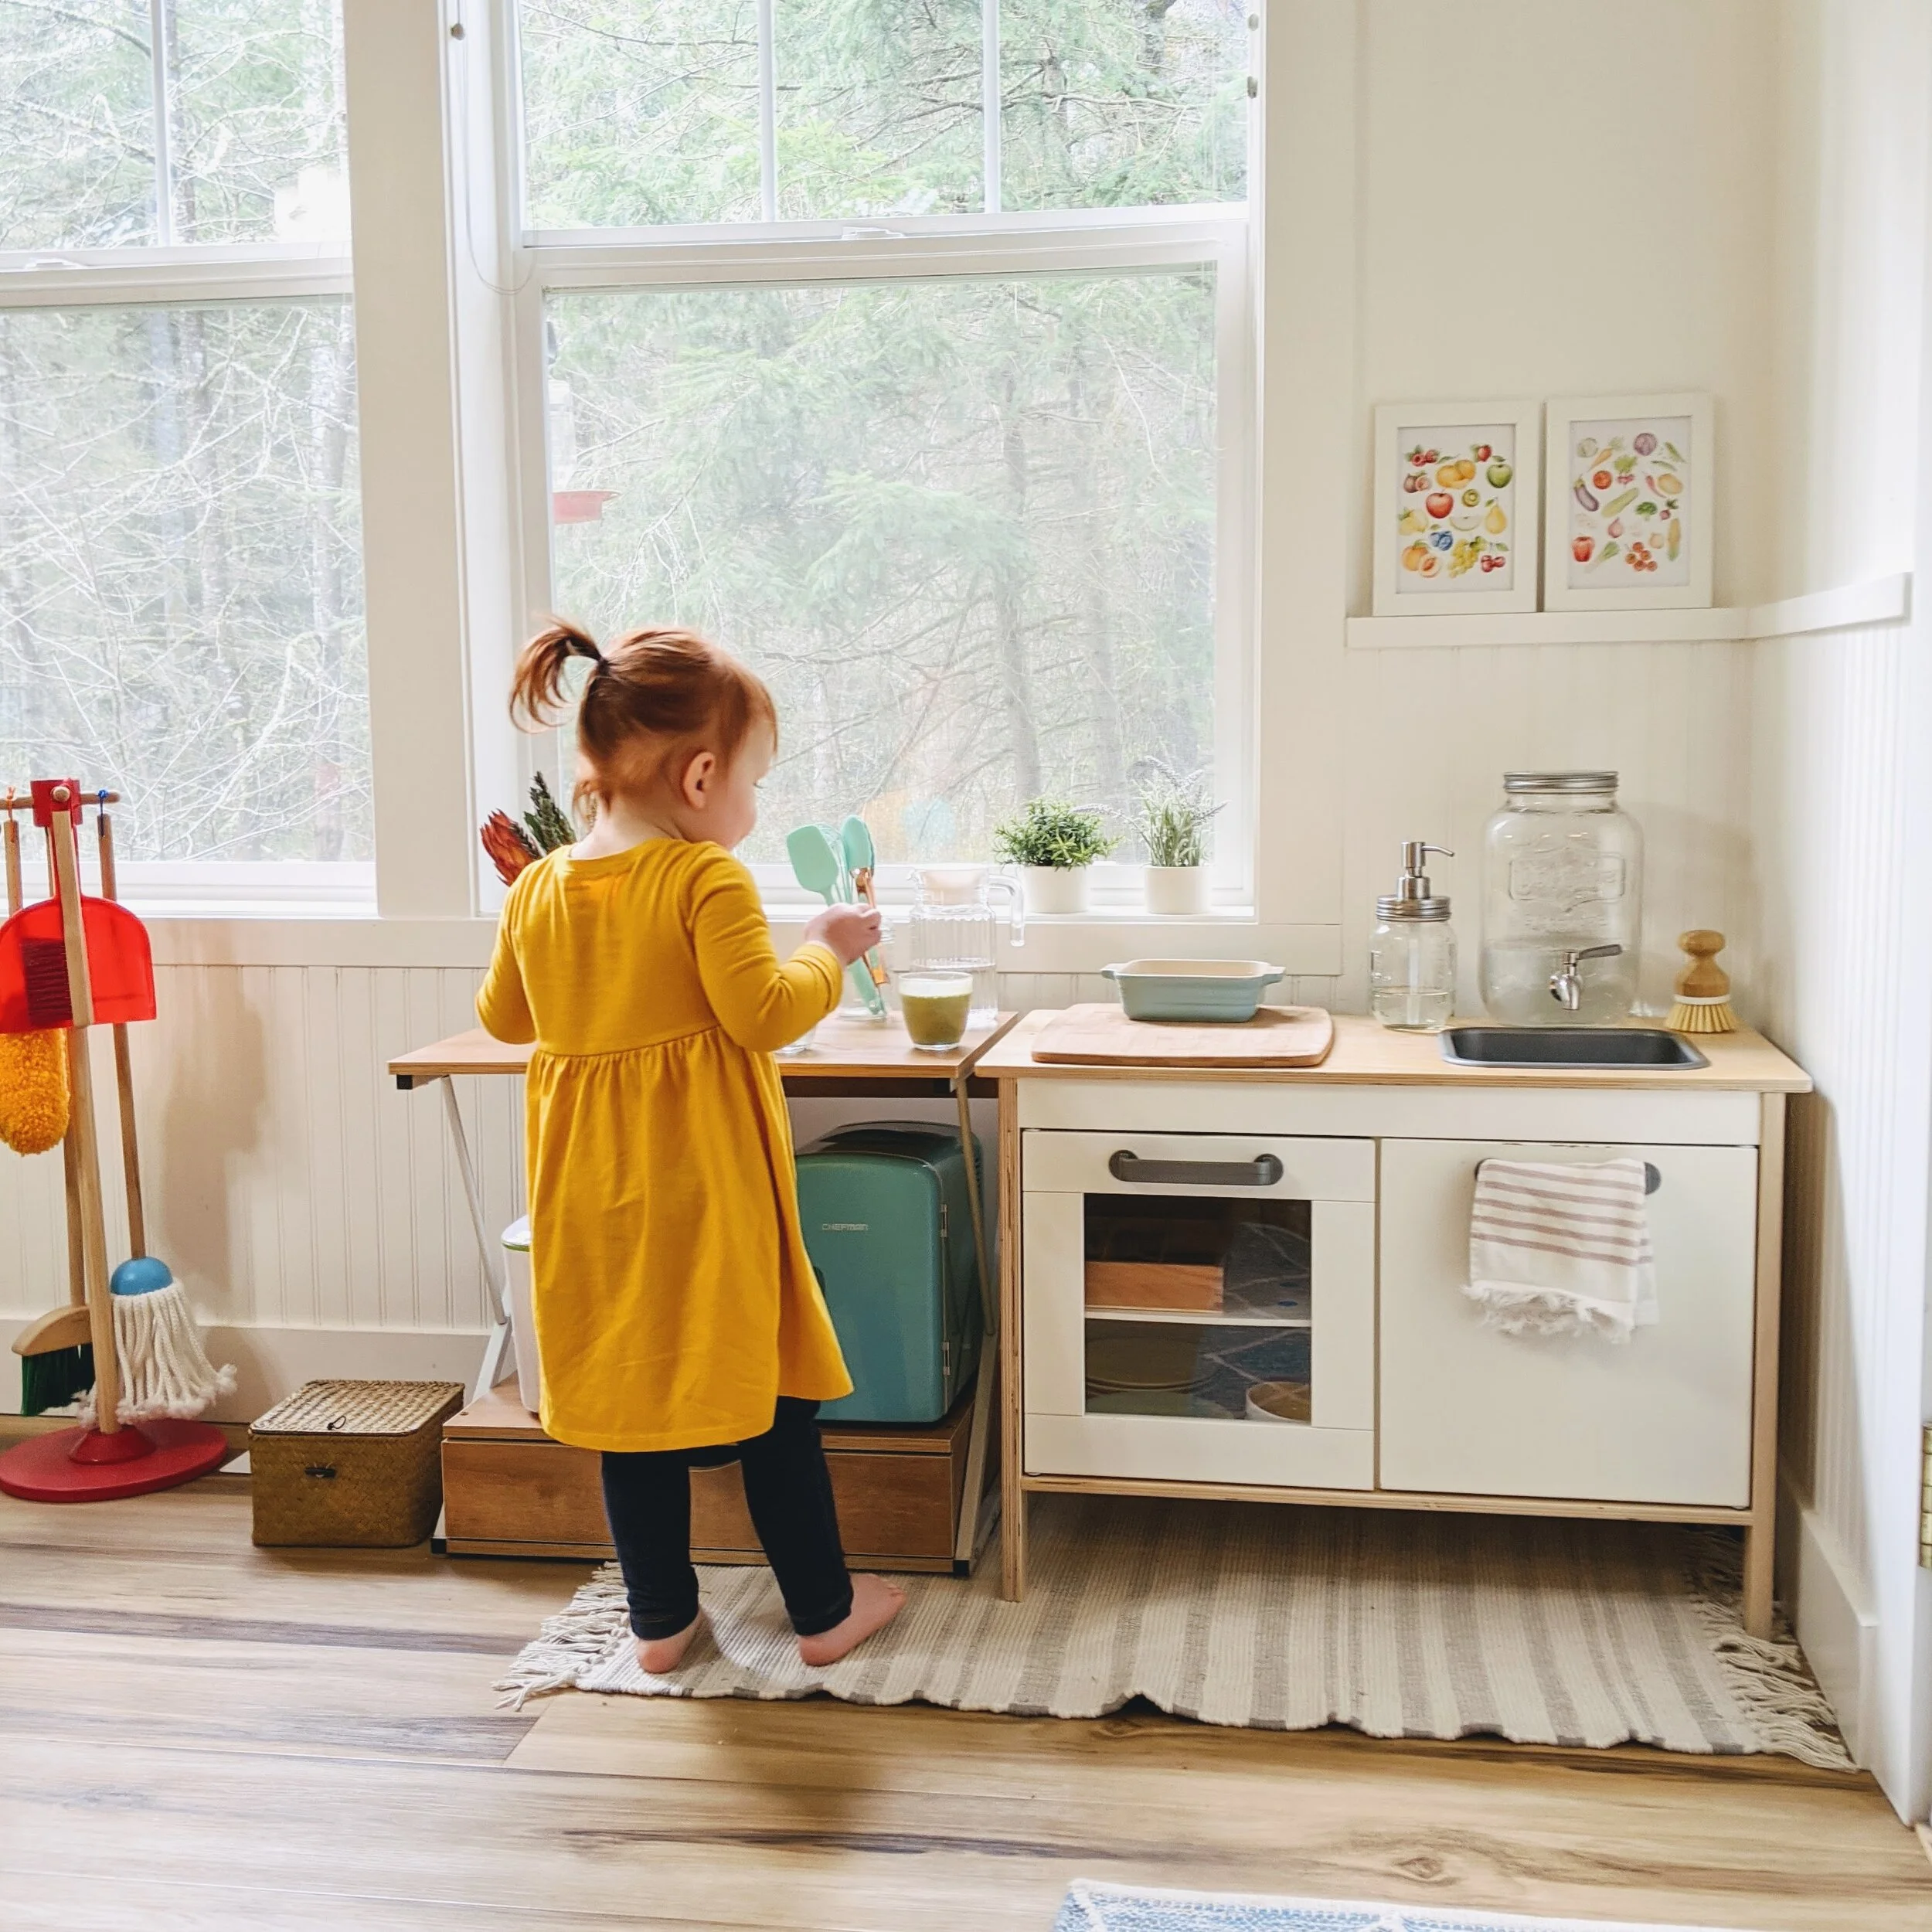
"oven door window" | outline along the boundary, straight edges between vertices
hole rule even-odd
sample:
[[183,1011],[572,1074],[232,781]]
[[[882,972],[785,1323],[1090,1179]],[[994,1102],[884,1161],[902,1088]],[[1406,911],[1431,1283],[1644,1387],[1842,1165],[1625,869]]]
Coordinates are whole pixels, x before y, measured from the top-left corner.
[[1084,1196],[1085,1408],[1089,1413],[1151,1415],[1306,1424],[1310,1420],[1314,1304],[1311,1206],[1308,1200],[1143,1194]]

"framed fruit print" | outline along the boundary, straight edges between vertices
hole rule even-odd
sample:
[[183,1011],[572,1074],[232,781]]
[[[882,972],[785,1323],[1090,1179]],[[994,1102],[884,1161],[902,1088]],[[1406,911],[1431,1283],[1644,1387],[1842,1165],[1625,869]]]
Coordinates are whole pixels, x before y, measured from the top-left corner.
[[1532,611],[1537,608],[1539,404],[1532,401],[1382,405],[1376,410],[1375,515],[1373,614],[1376,616]]
[[1547,403],[1543,608],[1552,611],[1709,607],[1712,603],[1713,410],[1708,395],[1686,394],[1556,399]]

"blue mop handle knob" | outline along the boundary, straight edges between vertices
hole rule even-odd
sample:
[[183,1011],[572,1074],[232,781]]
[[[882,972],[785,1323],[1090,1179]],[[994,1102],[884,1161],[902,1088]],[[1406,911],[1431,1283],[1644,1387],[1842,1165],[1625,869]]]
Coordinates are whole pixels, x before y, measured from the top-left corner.
[[174,1278],[165,1262],[153,1257],[137,1257],[121,1263],[114,1270],[110,1281],[111,1292],[116,1296],[136,1296],[152,1293],[172,1285]]

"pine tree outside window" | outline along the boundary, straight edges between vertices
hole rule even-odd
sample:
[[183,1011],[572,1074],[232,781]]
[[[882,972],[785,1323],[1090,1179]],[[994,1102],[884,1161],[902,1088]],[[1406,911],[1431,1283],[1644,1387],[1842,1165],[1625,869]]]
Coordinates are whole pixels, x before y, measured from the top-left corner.
[[1245,740],[1251,345],[1247,210],[1253,20],[1224,0],[518,0],[509,62],[519,84],[517,363],[529,600],[611,631],[634,623],[689,624],[738,651],[774,685],[785,731],[749,857],[781,899],[787,828],[863,811],[887,867],[989,854],[992,825],[1026,798],[1046,793],[1100,806],[1121,822],[1148,778],[1200,776],[1235,808],[1217,820],[1216,903],[1249,904],[1251,776]]

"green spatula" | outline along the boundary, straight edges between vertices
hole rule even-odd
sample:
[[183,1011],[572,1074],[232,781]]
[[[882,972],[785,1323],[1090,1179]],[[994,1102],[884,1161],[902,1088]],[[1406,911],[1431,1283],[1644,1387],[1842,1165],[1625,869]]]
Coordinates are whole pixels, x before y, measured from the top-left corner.
[[[876,895],[872,887],[876,865],[874,841],[864,819],[853,815],[845,820],[839,832],[844,867],[854,898],[862,898],[869,905],[876,906]],[[863,961],[875,988],[883,985],[886,975],[875,949],[865,954]]]
[[[804,889],[818,894],[828,906],[844,903],[841,892],[844,883],[840,858],[825,828],[814,825],[795,828],[787,837],[787,848],[795,877]],[[883,1016],[886,1010],[883,998],[861,964],[855,963],[847,969],[851,981],[875,1015]]]

